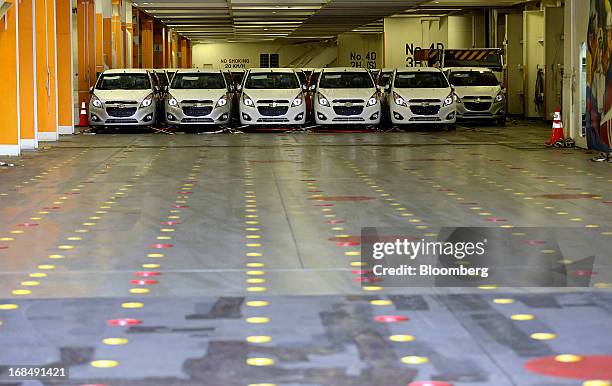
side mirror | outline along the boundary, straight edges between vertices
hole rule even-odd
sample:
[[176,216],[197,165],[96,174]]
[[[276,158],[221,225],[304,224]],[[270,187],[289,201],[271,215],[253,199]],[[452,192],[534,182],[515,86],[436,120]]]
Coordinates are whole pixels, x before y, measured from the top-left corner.
[[309,89],[310,88],[306,85],[302,85],[302,90],[304,91],[308,91]]
[[236,90],[239,92],[243,91],[242,90],[242,85],[238,84],[237,86],[236,84]]
[[315,91],[316,89],[316,85],[311,85],[309,89],[312,91]]
[[89,88],[89,94],[93,94],[94,92],[94,87],[93,86]]

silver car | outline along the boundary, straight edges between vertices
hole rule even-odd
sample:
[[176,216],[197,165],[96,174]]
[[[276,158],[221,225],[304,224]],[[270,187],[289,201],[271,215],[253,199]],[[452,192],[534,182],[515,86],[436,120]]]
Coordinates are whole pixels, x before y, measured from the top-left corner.
[[229,123],[232,103],[231,86],[227,84],[223,73],[219,70],[179,70],[174,76],[168,89],[165,104],[165,122],[170,126],[225,125]]
[[457,120],[485,120],[497,122],[501,124],[505,124],[506,118],[506,100],[504,91],[494,73],[490,69],[484,68],[462,67],[455,67],[446,70],[447,75],[450,83],[453,87],[457,100]]
[[160,90],[154,84],[150,74],[147,70],[137,69],[115,69],[104,71],[100,76],[95,86],[90,89],[91,95],[89,113],[89,124],[93,127],[111,127],[124,126],[147,127],[154,126],[156,122],[156,111]]

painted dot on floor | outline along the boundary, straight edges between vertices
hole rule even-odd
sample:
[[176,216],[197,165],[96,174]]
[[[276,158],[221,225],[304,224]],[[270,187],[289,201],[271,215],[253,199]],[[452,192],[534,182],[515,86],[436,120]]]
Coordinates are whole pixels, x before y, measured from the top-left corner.
[[127,309],[132,309],[143,308],[144,306],[144,304],[139,302],[128,302],[126,303],[122,303],[121,307]]
[[269,305],[270,304],[266,301],[248,301],[246,304],[247,306],[252,307],[265,307]]
[[32,291],[31,290],[21,289],[17,289],[10,292],[14,295],[20,296],[24,295],[28,295],[32,293]]
[[247,271],[246,274],[249,275],[256,276],[265,275],[265,271],[253,270],[251,271]]
[[54,265],[38,265],[37,268],[41,270],[52,270],[56,268]]
[[514,303],[515,302],[514,299],[506,298],[497,298],[493,300],[493,303],[497,304],[501,304],[505,305]]
[[267,288],[265,287],[248,287],[247,290],[249,292],[256,292],[254,293],[262,292],[266,292],[267,290]]
[[10,304],[4,303],[6,304],[0,304],[0,310],[15,310],[19,308],[20,307],[16,304]]
[[64,255],[54,254],[50,255],[49,254],[49,259],[64,259],[65,257]]
[[44,278],[48,276],[46,273],[31,273],[30,272],[29,277],[34,278]]
[[407,356],[402,358],[401,357],[401,361],[406,364],[415,365],[427,363],[429,361],[426,357],[414,356]]
[[143,264],[142,267],[146,269],[155,269],[160,268],[160,264]]
[[269,336],[250,336],[246,338],[247,342],[251,343],[260,344],[264,343],[268,343],[272,341],[272,338]]
[[103,343],[107,345],[114,345],[112,346],[119,345],[124,345],[128,343],[128,339],[122,338],[107,338],[103,340]]
[[58,249],[63,250],[71,250],[75,248],[75,246],[69,245],[62,245],[58,246]]
[[581,361],[583,359],[582,356],[575,355],[571,354],[563,354],[555,356],[555,361],[563,363],[573,363]]
[[584,382],[583,382],[582,386],[612,386],[612,382],[604,380],[588,380]]
[[166,255],[158,253],[157,253],[151,253],[147,255],[147,257],[152,258],[162,258]]
[[380,316],[375,316],[374,319],[376,322],[383,323],[393,323],[404,322],[409,320],[409,318],[404,316],[398,315],[378,315]]
[[510,316],[511,319],[517,321],[527,321],[534,320],[535,318],[535,316],[531,314],[515,314]]
[[414,382],[412,382],[407,386],[453,386],[450,383],[441,381],[418,381]]
[[483,286],[478,286],[479,289],[484,290],[494,290],[500,287],[496,286],[498,285],[481,285]]
[[270,366],[274,364],[275,363],[273,359],[269,358],[259,357],[261,358],[248,358],[246,362],[248,365],[253,366],[260,366],[258,367],[265,366]]
[[535,340],[552,340],[556,338],[557,337],[556,334],[550,333],[534,333],[530,335],[531,338]]
[[393,305],[393,302],[390,300],[385,300],[382,299],[378,300],[372,300],[369,302],[373,305],[378,306],[389,306]]
[[389,337],[390,340],[394,342],[411,342],[415,340],[415,337],[410,335],[393,335]]
[[265,324],[270,322],[270,319],[266,317],[250,317],[246,319],[246,322],[250,324]]
[[111,360],[97,360],[90,362],[90,363],[92,367],[101,368],[111,368],[119,366],[119,362]]
[[122,326],[120,327],[127,326],[131,326],[138,325],[142,324],[142,321],[136,319],[126,318],[123,318],[119,319],[112,319],[107,321],[107,324],[111,326]]
[[265,264],[263,263],[248,263],[245,265],[249,268],[261,268],[265,267]]
[[20,283],[22,284],[20,285],[27,286],[31,286],[31,287],[35,286],[39,286],[40,284],[40,282],[36,281],[25,281]]
[[246,253],[246,256],[249,257],[260,257],[263,255],[260,253],[248,252],[250,253]]
[[130,293],[135,294],[146,294],[150,292],[150,289],[146,288],[132,288],[131,290],[130,288]]
[[365,291],[368,291],[372,292],[379,291],[383,290],[383,288],[379,286],[364,286],[361,288]]

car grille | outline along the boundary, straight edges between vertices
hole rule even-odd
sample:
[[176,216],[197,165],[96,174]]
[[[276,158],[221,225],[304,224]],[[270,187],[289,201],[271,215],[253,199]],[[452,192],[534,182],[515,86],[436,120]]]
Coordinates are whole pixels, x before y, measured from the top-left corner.
[[416,122],[438,122],[442,120],[438,117],[413,117],[409,119],[411,120],[409,121]]
[[212,123],[215,121],[211,118],[185,118],[180,121],[183,123]]
[[365,103],[365,101],[360,99],[337,99],[332,101],[334,102],[332,103],[347,104],[345,103],[361,104]]
[[363,106],[354,106],[350,107],[342,106],[336,106],[335,105],[334,110],[337,115],[348,116],[358,115],[362,114],[364,109]]
[[108,124],[136,124],[139,122],[135,119],[107,119],[105,123]]
[[491,107],[491,102],[464,102],[464,105],[467,110],[474,111],[486,111],[490,109]]
[[285,118],[261,118],[256,121],[259,123],[285,123],[289,122],[289,119]]
[[440,110],[440,106],[439,105],[425,106],[420,106],[416,105],[414,106],[410,106],[410,110],[411,110],[413,114],[424,116],[429,116],[438,114]]
[[127,108],[111,107],[107,107],[106,111],[107,111],[108,115],[114,117],[128,117],[133,116],[136,112],[137,108],[135,107]]
[[363,118],[359,117],[338,117],[331,120],[334,122],[365,122],[365,120]]
[[259,113],[264,116],[275,117],[282,116],[288,113],[288,106],[269,107],[263,106],[259,106],[258,109]]
[[212,106],[199,107],[191,106],[189,107],[183,107],[183,112],[185,115],[197,117],[201,117],[209,115],[212,111]]

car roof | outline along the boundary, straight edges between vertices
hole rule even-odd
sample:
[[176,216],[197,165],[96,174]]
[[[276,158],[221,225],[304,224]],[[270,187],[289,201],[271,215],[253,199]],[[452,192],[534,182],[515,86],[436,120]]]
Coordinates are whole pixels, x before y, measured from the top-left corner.
[[399,73],[406,73],[425,72],[430,72],[432,73],[437,72],[441,72],[441,69],[433,67],[409,67],[405,68],[398,68],[397,71]]
[[369,73],[369,70],[368,70],[364,68],[342,67],[337,67],[333,68],[326,68],[322,69],[322,72],[360,72]]
[[458,72],[474,71],[477,72],[492,72],[492,70],[488,68],[484,67],[449,67],[444,69],[445,71]]
[[179,69],[175,72],[177,73],[184,74],[196,73],[213,74],[221,74],[222,72],[221,70],[209,69]]
[[150,71],[146,69],[111,69],[103,71],[103,74],[120,74],[124,73],[129,74],[131,73],[136,74],[146,74]]
[[295,71],[294,69],[290,68],[254,68],[250,69],[251,74],[252,73],[294,73]]

